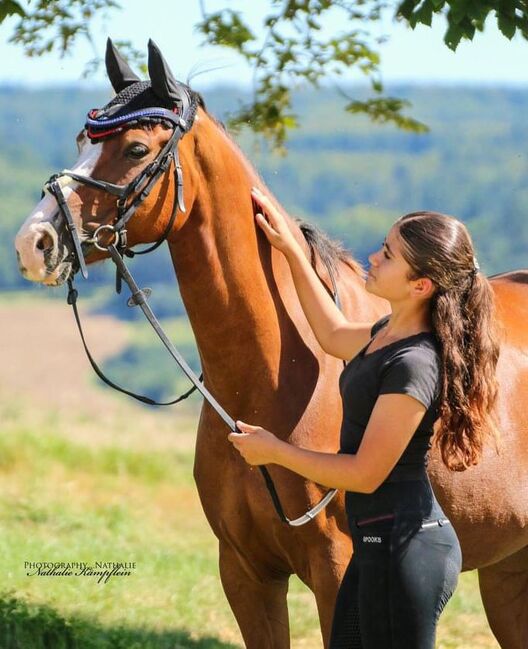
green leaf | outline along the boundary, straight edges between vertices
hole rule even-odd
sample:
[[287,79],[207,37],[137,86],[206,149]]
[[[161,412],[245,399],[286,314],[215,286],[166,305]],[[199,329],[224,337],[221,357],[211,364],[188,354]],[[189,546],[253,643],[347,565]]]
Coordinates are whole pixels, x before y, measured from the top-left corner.
[[255,36],[247,25],[240,17],[240,12],[227,9],[210,14],[201,22],[197,25],[197,29],[206,36],[206,41],[210,44],[227,46],[242,51],[247,42],[255,40]]
[[415,14],[417,21],[428,26],[431,26],[432,21],[433,9],[433,5],[429,0],[425,0],[420,8]]
[[503,14],[499,14],[498,19],[498,26],[500,30],[504,36],[511,40],[515,34],[516,30],[516,26],[515,19],[510,17]]
[[448,20],[451,25],[460,23],[467,15],[468,6],[466,0],[452,0],[448,3],[450,4],[450,9],[448,15]]
[[454,24],[450,25],[444,37],[444,41],[449,48],[455,51],[463,35],[463,31],[458,25]]
[[401,110],[410,104],[407,102],[396,98],[388,97],[379,97],[381,98],[370,99],[366,101],[352,101],[346,107],[347,112],[355,113],[362,113],[367,115],[373,122],[382,123],[393,123],[401,129],[417,133],[425,133],[430,130],[426,125],[412,118],[402,115]]
[[4,21],[7,17],[15,14],[23,17],[26,15],[24,10],[19,3],[14,0],[0,0],[0,23]]
[[396,16],[401,16],[409,21],[414,11],[415,7],[419,4],[420,0],[404,0],[398,7],[396,12]]

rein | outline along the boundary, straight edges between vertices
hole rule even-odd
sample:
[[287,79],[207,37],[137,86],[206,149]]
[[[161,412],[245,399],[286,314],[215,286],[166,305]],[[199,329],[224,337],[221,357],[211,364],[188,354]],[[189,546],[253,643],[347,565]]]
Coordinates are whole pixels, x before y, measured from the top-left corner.
[[[183,198],[183,177],[178,155],[177,143],[192,126],[197,107],[195,102],[182,87],[183,116],[174,118],[174,132],[155,160],[148,165],[127,185],[117,185],[77,174],[69,170],[53,175],[43,188],[54,196],[63,217],[73,245],[72,253],[73,273],[69,279],[67,301],[72,307],[83,345],[89,361],[96,374],[109,386],[142,402],[151,405],[172,405],[188,397],[194,390],[198,390],[209,404],[233,432],[240,433],[233,418],[227,413],[203,384],[203,374],[198,378],[168,338],[147,302],[151,292],[148,288],[140,289],[125,264],[124,256],[132,257],[136,254],[145,254],[158,248],[166,239],[172,229],[179,209],[185,213]],[[123,279],[129,288],[132,295],[127,302],[130,307],[139,306],[165,347],[193,385],[187,393],[170,402],[156,402],[148,397],[136,394],[114,383],[104,375],[94,360],[87,346],[77,307],[78,292],[74,287],[73,277],[79,270],[85,279],[88,274],[79,236],[61,186],[60,179],[65,176],[76,181],[117,196],[117,215],[113,224],[105,224],[98,227],[86,242],[91,243],[99,250],[108,252],[116,267],[116,291],[120,294]],[[140,251],[133,251],[127,246],[126,225],[140,205],[146,198],[160,177],[170,168],[173,161],[176,190],[172,214],[162,235],[153,245]],[[330,489],[319,503],[300,517],[292,520],[286,516],[271,477],[266,467],[260,464],[260,470],[279,518],[290,526],[301,526],[313,519],[335,496],[337,489]],[[114,233],[114,240],[105,246],[99,241],[102,232]],[[340,307],[335,279],[331,268],[327,267],[333,288],[335,302]],[[114,132],[104,130],[100,136],[106,136]],[[96,133],[88,131],[89,136],[97,137]]]

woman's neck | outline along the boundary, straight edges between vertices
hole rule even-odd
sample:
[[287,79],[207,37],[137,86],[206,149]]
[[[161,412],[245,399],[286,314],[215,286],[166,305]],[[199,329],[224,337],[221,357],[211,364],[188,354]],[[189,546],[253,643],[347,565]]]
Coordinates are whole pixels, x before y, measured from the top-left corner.
[[390,319],[386,327],[384,327],[384,337],[397,339],[402,338],[422,332],[433,331],[429,303],[425,303],[419,306],[415,304],[397,303],[391,303],[391,314]]

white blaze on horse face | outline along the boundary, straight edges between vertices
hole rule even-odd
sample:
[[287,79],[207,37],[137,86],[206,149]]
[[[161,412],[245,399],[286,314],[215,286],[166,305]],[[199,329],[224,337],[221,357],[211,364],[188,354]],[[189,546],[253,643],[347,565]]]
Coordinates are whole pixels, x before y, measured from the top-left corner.
[[[63,269],[63,258],[68,254],[65,249],[60,259],[58,234],[53,224],[54,219],[58,211],[58,206],[54,197],[47,192],[23,224],[16,237],[15,244],[21,273],[26,279],[47,284],[54,284],[57,277]],[[79,158],[75,164],[70,170],[80,175],[90,176],[100,157],[103,143],[91,144],[85,135],[79,145]],[[74,193],[79,183],[66,176],[61,176],[59,180],[66,200]]]

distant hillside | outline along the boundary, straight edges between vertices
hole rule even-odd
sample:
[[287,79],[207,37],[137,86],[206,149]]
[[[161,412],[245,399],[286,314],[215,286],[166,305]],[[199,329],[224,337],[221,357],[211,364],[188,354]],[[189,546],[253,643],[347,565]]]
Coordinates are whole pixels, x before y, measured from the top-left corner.
[[[363,119],[351,116],[341,110],[346,101],[330,90],[297,94],[295,105],[301,116],[302,127],[292,134],[285,159],[268,153],[265,146],[257,153],[252,136],[244,133],[238,141],[290,213],[308,218],[339,238],[363,261],[400,213],[428,208],[452,214],[466,221],[474,237],[484,270],[489,274],[528,265],[528,158],[528,90],[442,87],[421,88],[401,87],[390,90],[413,101],[412,115],[430,125],[431,133],[419,136],[398,131],[394,127],[372,125]],[[13,235],[39,196],[41,184],[51,173],[71,164],[75,157],[75,137],[89,108],[103,104],[111,94],[107,88],[89,92],[71,88],[34,90],[0,87],[0,187],[3,211],[0,228],[0,288],[29,287],[17,274],[12,244]],[[209,110],[221,118],[243,98],[238,90],[218,88],[204,94]],[[162,252],[145,272],[150,280],[172,278],[172,269],[167,270],[167,256]],[[106,275],[99,270],[96,279]]]
[[[329,91],[297,94],[295,104],[301,115],[302,127],[291,135],[286,158],[270,154],[263,145],[258,151],[249,132],[237,138],[241,146],[290,213],[310,220],[343,241],[361,262],[378,245],[395,219],[401,213],[423,209],[442,210],[466,221],[474,238],[481,266],[487,274],[528,266],[528,122],[528,90],[441,88],[394,88],[394,95],[407,97],[413,102],[412,115],[430,125],[431,133],[420,136],[401,132],[390,126],[377,126],[343,112],[344,99]],[[107,89],[88,92],[72,89],[27,90],[0,88],[0,188],[3,212],[0,226],[0,290],[18,288],[64,299],[65,289],[49,290],[26,283],[18,274],[12,242],[19,225],[39,199],[42,183],[51,173],[71,165],[76,156],[75,138],[89,108],[102,105],[111,94]],[[159,399],[167,399],[186,390],[190,386],[144,323],[134,322],[129,345],[102,364],[114,381]],[[199,358],[177,289],[167,251],[164,246],[149,257],[148,264],[140,257],[130,263],[140,285],[153,286],[152,306],[193,368],[199,372]],[[115,315],[122,319],[142,320],[141,310],[126,308],[126,297],[112,294],[113,278],[111,267],[91,269],[89,282],[78,281],[82,298],[91,293],[91,312]],[[238,104],[240,92],[227,88],[219,88],[204,95],[209,110],[221,119]],[[77,336],[66,304],[61,311],[70,322],[72,336]]]
[[[86,406],[103,412],[112,405],[113,392],[101,388],[102,383],[95,377],[87,360],[71,315],[65,306],[32,296],[28,297],[19,295],[16,300],[0,298],[0,309],[2,362],[0,366],[0,391],[3,403],[25,399],[26,409],[74,409]],[[111,317],[88,315],[83,308],[82,316],[94,354],[101,361],[121,353],[130,342],[127,326]],[[34,326],[38,321],[38,333]]]

